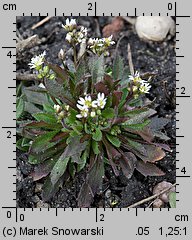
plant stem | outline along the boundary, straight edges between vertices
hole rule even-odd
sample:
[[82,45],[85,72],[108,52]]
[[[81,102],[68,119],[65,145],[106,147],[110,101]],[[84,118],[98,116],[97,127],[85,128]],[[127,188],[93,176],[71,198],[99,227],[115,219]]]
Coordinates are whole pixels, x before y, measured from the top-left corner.
[[127,207],[128,208],[133,208],[138,206],[142,204],[152,200],[156,198],[157,198],[164,193],[169,191],[170,190],[177,185],[175,184],[177,183],[174,184],[171,186],[167,188],[156,194],[154,194],[154,195],[144,199],[133,204]]
[[74,62],[75,70],[77,67],[77,54],[75,45],[74,43],[73,48]]

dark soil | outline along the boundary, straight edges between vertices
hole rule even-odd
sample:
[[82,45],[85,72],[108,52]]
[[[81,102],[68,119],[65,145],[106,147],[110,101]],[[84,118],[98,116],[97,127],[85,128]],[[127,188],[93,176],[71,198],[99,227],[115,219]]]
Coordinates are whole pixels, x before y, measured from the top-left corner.
[[[175,143],[176,139],[175,132],[176,127],[175,120],[175,75],[176,71],[175,67],[176,63],[175,52],[175,38],[168,37],[165,41],[160,43],[146,42],[140,40],[132,26],[125,23],[124,29],[121,32],[118,37],[125,35],[120,42],[118,53],[124,57],[125,62],[127,62],[127,43],[131,45],[134,68],[142,73],[147,72],[154,72],[157,74],[152,83],[152,89],[150,95],[148,96],[150,100],[156,100],[158,115],[171,120],[164,130],[171,139],[168,143],[173,150],[173,153],[167,153],[166,157],[157,164],[166,174],[162,177],[145,177],[136,171],[129,181],[122,175],[116,178],[109,166],[107,168],[102,191],[95,198],[92,207],[125,207],[152,195],[152,189],[158,183],[164,180],[175,184],[176,173],[175,172]],[[27,161],[27,155],[17,151],[17,207],[77,207],[77,197],[81,186],[85,178],[85,173],[82,172],[65,186],[60,188],[59,192],[47,203],[42,202],[41,197],[41,189],[43,181],[33,182],[30,173],[33,168]],[[24,39],[35,34],[41,39],[43,39],[43,43],[28,50],[19,55],[17,59],[17,72],[30,72],[27,64],[33,56],[46,50],[48,59],[53,62],[57,62],[57,54],[61,48],[66,48],[65,43],[65,32],[61,27],[61,23],[64,23],[64,17],[54,17],[48,22],[35,30],[31,30],[31,27],[42,19],[41,17],[17,17],[17,28],[19,32]],[[96,18],[90,17],[81,17],[78,22],[88,28],[90,37],[102,36],[102,27],[111,21],[111,17],[100,17]],[[109,63],[112,60],[115,49],[111,49],[111,58],[106,59]],[[140,207],[145,207],[149,206],[150,202],[139,206]]]

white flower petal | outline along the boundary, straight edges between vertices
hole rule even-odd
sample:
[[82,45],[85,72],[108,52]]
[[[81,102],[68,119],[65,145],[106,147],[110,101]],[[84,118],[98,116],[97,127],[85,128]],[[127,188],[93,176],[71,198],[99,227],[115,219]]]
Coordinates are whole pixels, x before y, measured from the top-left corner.
[[81,118],[84,117],[80,114],[77,114],[76,116],[77,118]]
[[98,104],[97,100],[93,100],[95,101],[92,101],[92,106],[93,108],[97,108]]
[[76,105],[78,109],[83,110],[84,108],[84,106],[78,104]]

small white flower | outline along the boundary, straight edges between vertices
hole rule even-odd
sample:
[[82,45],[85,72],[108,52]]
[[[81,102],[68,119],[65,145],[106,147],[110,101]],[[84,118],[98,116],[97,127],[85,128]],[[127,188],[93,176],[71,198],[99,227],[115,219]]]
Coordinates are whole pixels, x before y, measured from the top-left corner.
[[91,96],[85,96],[85,99],[81,97],[79,98],[78,103],[83,106],[88,108],[92,106],[92,101]]
[[99,54],[99,55],[103,53],[106,56],[110,55],[109,54],[107,50],[109,46],[115,44],[114,40],[113,42],[112,39],[112,34],[110,37],[106,38],[99,39],[97,38],[90,38],[88,41],[88,46],[95,54]]
[[112,34],[111,36],[107,38],[103,38],[102,40],[105,44],[108,48],[110,45],[114,45],[115,43],[115,41],[112,41],[112,36],[113,38]]
[[97,99],[97,103],[98,107],[100,107],[102,110],[104,108],[106,104],[106,100],[107,100],[105,97],[104,93],[98,93]]
[[86,28],[82,26],[79,32],[76,33],[77,37],[77,42],[80,43],[85,42],[86,41],[87,33],[87,28]]
[[80,32],[84,34],[84,36],[87,36],[87,30],[88,32],[87,28],[86,28],[82,26],[80,30]]
[[137,70],[133,75],[129,75],[129,80],[135,82],[133,83],[137,83],[143,81],[140,76],[140,74]]
[[67,31],[71,31],[76,28],[77,24],[75,19],[68,20],[70,19],[68,18],[66,19],[66,23],[64,26],[62,23],[62,27]]
[[60,105],[56,105],[55,103],[54,108],[55,112],[58,113],[62,110],[62,107]]
[[149,93],[150,88],[151,90],[151,85],[147,82],[146,81],[142,81],[140,87],[139,86],[139,91],[142,93]]
[[[79,109],[81,110],[80,114],[77,114],[76,117],[79,118],[86,118],[87,117],[89,112],[88,108],[81,106]],[[80,105],[79,104],[79,106],[80,106]]]
[[94,111],[93,110],[90,114],[90,115],[92,118],[96,116],[96,112]]
[[70,31],[69,34],[68,32],[65,39],[70,43],[71,43],[72,39],[72,35]]
[[30,67],[30,69],[34,69],[38,70],[40,67],[44,62],[44,58],[46,54],[45,50],[43,53],[39,55],[32,58],[30,63],[28,64]]

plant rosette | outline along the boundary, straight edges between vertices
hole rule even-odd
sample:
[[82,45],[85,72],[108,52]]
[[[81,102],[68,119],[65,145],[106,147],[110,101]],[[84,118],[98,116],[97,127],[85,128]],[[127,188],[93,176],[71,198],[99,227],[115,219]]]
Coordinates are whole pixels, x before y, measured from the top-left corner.
[[[151,107],[152,103],[146,101],[145,93],[149,93],[151,87],[149,79],[143,79],[138,71],[130,75],[128,67],[124,66],[123,59],[119,56],[115,57],[112,68],[106,68],[105,59],[109,47],[113,45],[112,37],[100,39],[87,39],[87,31],[84,27],[78,26],[75,19],[67,20],[63,27],[71,37],[66,39],[74,53],[69,65],[65,56],[65,52],[60,50],[59,57],[63,67],[47,62],[45,52],[33,58],[29,64],[30,68],[36,71],[41,85],[23,86],[17,99],[17,133],[19,137],[17,143],[17,148],[28,153],[28,162],[35,165],[31,175],[35,181],[45,178],[42,197],[47,202],[70,177],[75,178],[76,174],[84,169],[87,173],[85,181],[82,186],[78,198],[78,207],[90,207],[96,193],[101,189],[106,165],[111,165],[113,172],[117,177],[121,171],[130,180],[135,170],[146,176],[161,176],[165,173],[156,166],[157,162],[165,157],[165,151],[172,151],[164,142],[170,139],[161,130],[168,123],[167,119],[155,117],[156,111]],[[85,44],[84,53],[78,58],[78,48]],[[29,114],[31,120],[24,120]]]

